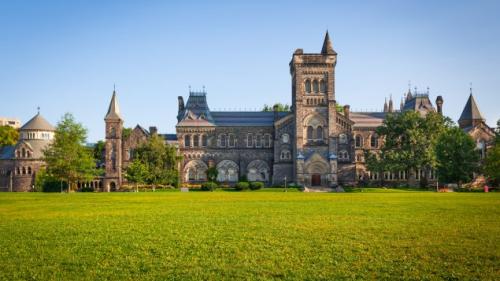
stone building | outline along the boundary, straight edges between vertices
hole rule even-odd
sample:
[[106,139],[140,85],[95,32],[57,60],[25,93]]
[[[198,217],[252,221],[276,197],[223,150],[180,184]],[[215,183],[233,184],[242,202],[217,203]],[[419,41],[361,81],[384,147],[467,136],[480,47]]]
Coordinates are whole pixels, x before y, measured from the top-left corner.
[[[352,112],[349,105],[339,106],[335,90],[335,71],[337,56],[327,32],[320,53],[305,53],[301,48],[294,51],[290,64],[292,105],[290,112],[278,112],[276,107],[273,112],[211,111],[208,105],[206,92],[190,91],[186,103],[183,97],[178,97],[178,108],[176,134],[159,134],[169,143],[177,146],[183,160],[180,169],[183,184],[199,183],[206,180],[206,169],[214,166],[218,171],[218,182],[233,184],[243,178],[253,181],[260,181],[270,185],[292,182],[309,187],[329,187],[339,185],[356,185],[362,182],[379,181],[382,176],[387,183],[407,182],[408,176],[406,171],[379,174],[368,171],[364,161],[364,151],[369,150],[377,151],[383,142],[375,131],[383,122],[387,115],[409,110],[417,111],[424,115],[432,111],[442,113],[443,97],[437,96],[435,108],[427,92],[407,91],[397,110],[392,99],[384,103],[384,110],[379,112]],[[127,166],[135,147],[145,141],[153,134],[158,134],[155,127],[150,127],[149,131],[137,125],[127,138],[122,137],[123,120],[119,112],[115,91],[105,119],[106,127],[106,163],[105,188],[109,190],[117,189],[123,183],[122,170]],[[459,121],[460,126],[478,141],[478,148],[485,150],[492,140],[493,134],[480,114],[472,94]],[[433,172],[416,171],[416,181],[425,175],[430,183],[436,179]]]
[[39,113],[20,128],[20,135],[19,140],[14,146],[5,146],[0,148],[0,190],[5,191],[29,191],[33,189],[36,174],[39,170],[45,164],[43,160],[43,150],[53,140],[55,128],[44,118]]

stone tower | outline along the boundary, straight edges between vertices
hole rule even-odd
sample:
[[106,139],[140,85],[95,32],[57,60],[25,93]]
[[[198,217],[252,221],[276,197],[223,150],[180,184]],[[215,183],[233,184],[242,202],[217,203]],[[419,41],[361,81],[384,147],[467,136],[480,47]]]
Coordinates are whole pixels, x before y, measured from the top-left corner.
[[115,91],[113,91],[112,98],[106,115],[104,119],[105,121],[105,172],[104,187],[105,191],[110,191],[117,190],[121,186],[122,180],[122,136],[123,120],[121,118]]
[[320,53],[304,53],[302,49],[297,49],[294,53],[290,65],[290,70],[292,78],[292,103],[295,120],[295,141],[293,151],[295,157],[293,166],[295,179],[297,183],[307,186],[331,186],[336,184],[337,180],[337,139],[335,88],[335,69],[337,58],[337,54],[334,50],[327,31],[324,40],[322,49]]

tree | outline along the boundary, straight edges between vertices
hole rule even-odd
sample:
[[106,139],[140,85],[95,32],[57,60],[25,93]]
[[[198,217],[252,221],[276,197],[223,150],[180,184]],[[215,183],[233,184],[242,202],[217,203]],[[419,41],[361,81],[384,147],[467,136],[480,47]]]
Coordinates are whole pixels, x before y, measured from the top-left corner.
[[138,159],[134,159],[130,165],[126,168],[125,175],[126,179],[130,182],[134,183],[136,188],[136,191],[138,191],[138,185],[146,183],[146,182],[148,178],[148,167]]
[[487,151],[487,155],[485,160],[484,171],[485,175],[492,181],[498,185],[500,182],[500,145],[498,141],[498,139],[496,143],[492,148]]
[[218,169],[217,171],[216,167],[211,167],[206,170],[207,179],[210,182],[216,182],[218,175]]
[[265,104],[263,107],[262,111],[266,112],[270,112],[274,111],[274,108],[276,105],[278,113],[279,112],[289,112],[290,110],[290,106],[287,104],[276,103],[272,106],[269,106]]
[[448,129],[440,135],[437,141],[436,148],[437,171],[439,180],[448,183],[457,183],[461,185],[464,182],[468,182],[472,180],[473,172],[477,172],[479,169],[479,163],[480,157],[476,150],[476,146],[473,139],[459,128],[458,127],[454,127]]
[[128,139],[128,138],[131,134],[133,130],[132,128],[125,128],[125,126],[122,130],[122,139],[124,140]]
[[0,147],[4,146],[15,145],[18,140],[19,136],[19,131],[10,126],[6,125],[3,126],[0,126]]
[[147,167],[147,173],[146,182],[154,186],[158,184],[166,184],[178,187],[179,183],[179,179],[178,164],[180,160],[175,147],[164,143],[164,141],[159,135],[153,135],[148,141],[140,146],[136,149],[134,157]]
[[424,175],[421,179],[421,185],[425,187],[428,170],[436,167],[435,148],[437,138],[446,128],[450,127],[452,123],[450,119],[433,112],[429,112],[424,118],[416,111],[406,111],[399,114],[389,114],[384,121],[383,125],[376,129],[378,136],[383,138],[384,142],[377,156],[369,151],[365,153],[368,169],[372,171],[381,172],[390,172],[409,171],[408,182],[411,185],[413,178],[413,173],[419,169],[424,170]]
[[105,142],[101,140],[97,142],[93,148],[93,156],[96,162],[99,163],[104,163],[105,159]]
[[57,125],[53,142],[44,150],[44,159],[47,165],[47,172],[62,183],[65,182],[68,186],[68,192],[75,187],[78,181],[88,181],[98,174],[92,154],[85,145],[87,131],[81,124],[76,122],[74,118],[70,113],[66,113],[62,118]]

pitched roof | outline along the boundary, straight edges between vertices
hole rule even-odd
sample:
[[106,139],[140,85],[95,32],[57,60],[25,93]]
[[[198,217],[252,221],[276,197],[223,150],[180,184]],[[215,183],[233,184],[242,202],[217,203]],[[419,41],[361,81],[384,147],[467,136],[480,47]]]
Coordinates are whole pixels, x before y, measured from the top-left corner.
[[472,94],[473,93],[471,93],[467,102],[459,119],[459,121],[464,120],[485,120],[480,112],[476,102]]
[[213,126],[213,120],[207,101],[205,92],[190,92],[189,96],[184,109],[180,114],[180,120],[176,126]]
[[116,92],[114,90],[113,92],[112,99],[111,99],[107,114],[106,115],[104,119],[107,120],[122,120],[121,115],[120,117],[120,112],[116,96]]
[[36,115],[21,127],[20,130],[32,130],[51,131],[55,131],[55,128],[44,118],[39,113]]
[[326,31],[325,37],[322,48],[321,53],[322,54],[336,55],[337,54],[334,50],[331,43],[328,31]]
[[386,112],[351,112],[349,116],[349,117],[354,123],[354,127],[357,128],[362,127],[375,128],[381,126],[386,116]]
[[[212,112],[212,116],[216,125],[219,126],[274,126],[274,112],[257,112],[259,111],[252,112],[248,112],[242,111],[238,112],[234,111],[223,111],[219,112]],[[277,117],[281,118],[289,114],[289,112],[279,112]]]

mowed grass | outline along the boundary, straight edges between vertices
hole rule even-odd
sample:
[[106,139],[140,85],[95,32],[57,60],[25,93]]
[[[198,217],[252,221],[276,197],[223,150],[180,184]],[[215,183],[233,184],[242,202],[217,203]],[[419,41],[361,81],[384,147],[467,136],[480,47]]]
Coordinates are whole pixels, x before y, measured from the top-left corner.
[[500,193],[481,194],[477,193],[385,192],[365,192],[337,194],[288,192],[207,192],[103,193],[48,194],[32,193],[16,194],[0,193],[0,280],[10,280],[245,280],[281,279],[292,280],[376,279],[451,280],[494,280],[500,278]]

